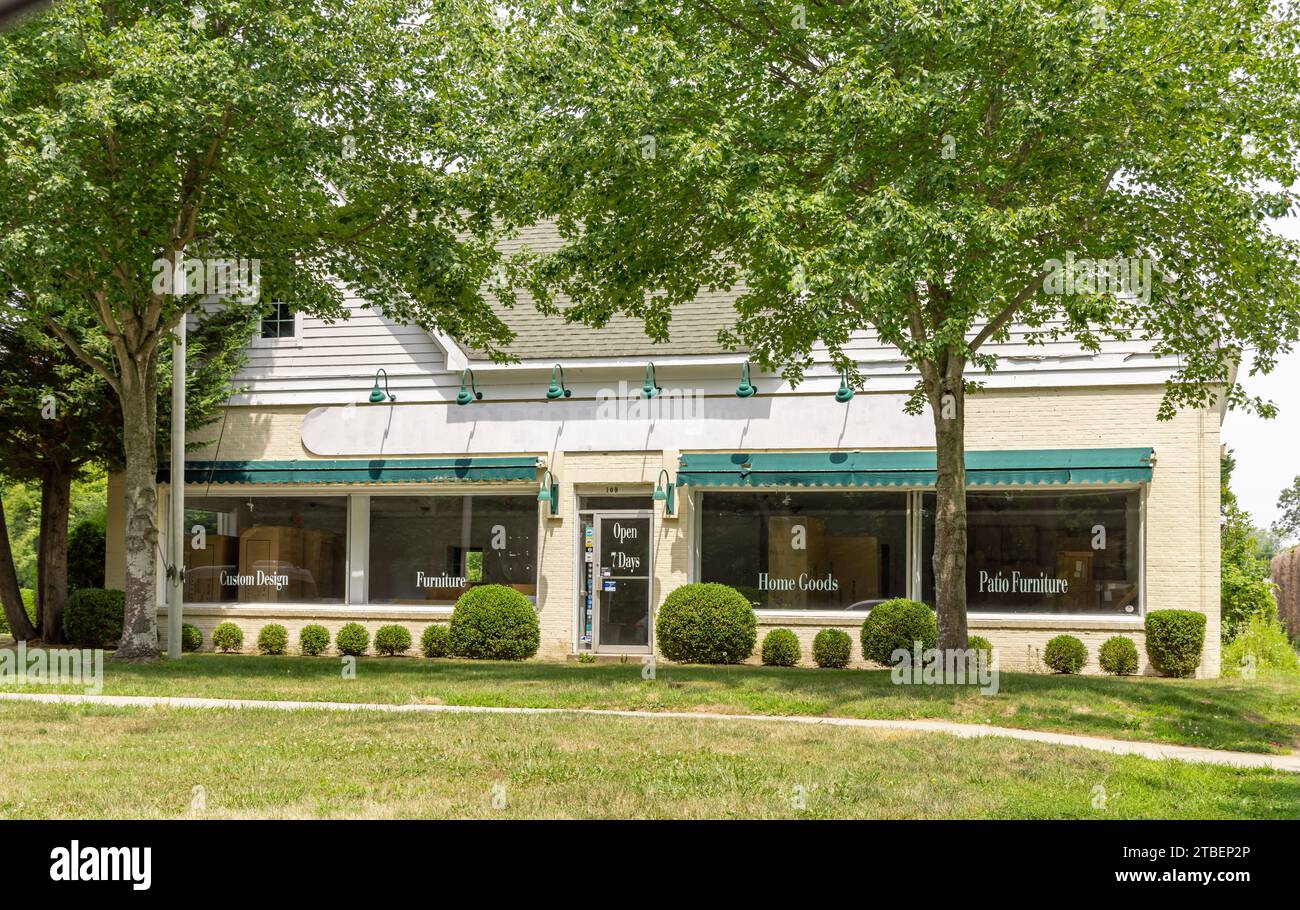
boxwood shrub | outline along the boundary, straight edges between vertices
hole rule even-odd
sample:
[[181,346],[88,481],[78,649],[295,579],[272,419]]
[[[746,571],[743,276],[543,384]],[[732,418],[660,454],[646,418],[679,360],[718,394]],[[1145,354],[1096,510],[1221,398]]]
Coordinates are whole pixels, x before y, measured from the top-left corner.
[[991,666],[992,662],[992,645],[986,638],[976,635],[970,635],[968,638],[968,649],[984,653],[985,666]]
[[330,634],[327,628],[318,624],[309,624],[302,627],[299,636],[299,646],[302,654],[308,656],[317,656],[321,654],[328,648],[330,641]]
[[425,657],[432,658],[447,657],[450,653],[450,632],[448,626],[434,624],[427,627],[424,631],[421,638],[421,650]]
[[268,624],[260,630],[257,641],[257,646],[260,653],[264,655],[283,655],[287,649],[288,643],[288,633],[286,628],[279,624]]
[[852,638],[841,629],[823,629],[815,636],[813,644],[813,659],[819,668],[846,668],[852,656]]
[[242,650],[243,640],[242,628],[232,622],[222,622],[214,629],[212,635],[212,643],[214,647],[224,653]]
[[189,624],[182,624],[181,636],[182,651],[187,652],[194,652],[199,651],[202,647],[203,639],[201,631],[196,626]]
[[764,665],[790,667],[797,665],[801,657],[801,649],[799,641],[794,632],[788,629],[780,628],[769,631],[763,639],[761,650],[762,661]]
[[1132,640],[1126,637],[1117,635],[1106,640],[1102,645],[1099,651],[1099,664],[1104,671],[1113,675],[1130,675],[1137,672],[1139,665],[1139,656],[1136,646]]
[[348,623],[341,627],[335,638],[335,643],[340,654],[348,656],[359,656],[364,655],[369,646],[370,638],[368,631],[361,625],[357,623]]
[[893,653],[897,650],[913,651],[914,643],[919,641],[923,650],[935,647],[937,640],[937,623],[934,611],[926,604],[904,598],[895,598],[881,603],[872,608],[861,629],[861,645],[864,659],[888,666],[893,664]]
[[411,648],[412,638],[408,629],[399,625],[385,625],[378,629],[375,636],[375,648],[376,652],[383,655],[392,656],[406,652]]
[[115,647],[121,639],[124,619],[124,595],[122,591],[93,588],[82,588],[71,593],[67,600],[63,617],[64,634],[69,644],[89,648]]
[[1145,622],[1147,654],[1153,666],[1162,673],[1170,676],[1181,677],[1190,675],[1200,663],[1206,628],[1206,616],[1199,612],[1184,610],[1161,610],[1148,613]]
[[731,587],[715,583],[695,583],[681,586],[670,593],[659,611],[657,619],[657,639],[660,651],[669,660],[688,663],[719,664],[739,663],[752,655],[757,637],[757,622],[752,604],[746,597]]
[[1086,663],[1088,658],[1088,650],[1082,641],[1076,637],[1062,634],[1049,640],[1044,650],[1043,659],[1045,664],[1057,673],[1070,674],[1078,673]]
[[535,656],[540,643],[540,629],[535,609],[527,597],[515,589],[502,585],[478,585],[461,595],[455,606],[449,628],[450,651],[455,655],[474,659],[523,660]]

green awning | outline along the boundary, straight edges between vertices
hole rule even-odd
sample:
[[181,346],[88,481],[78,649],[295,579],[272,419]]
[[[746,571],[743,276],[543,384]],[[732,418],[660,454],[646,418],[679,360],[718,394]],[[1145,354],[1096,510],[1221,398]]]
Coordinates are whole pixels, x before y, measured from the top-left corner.
[[[936,480],[935,451],[833,452],[779,452],[682,454],[676,482],[682,486],[709,487],[933,487]],[[1151,481],[1153,448],[1123,448],[969,451],[965,455],[968,486],[1106,484],[1131,484]]]
[[[247,461],[185,461],[185,480],[188,485],[224,484],[346,484],[369,483],[421,483],[445,481],[482,482],[536,481],[539,459],[535,456],[523,457],[485,457],[406,459]],[[165,483],[170,481],[170,466],[164,463],[158,471],[158,482]]]

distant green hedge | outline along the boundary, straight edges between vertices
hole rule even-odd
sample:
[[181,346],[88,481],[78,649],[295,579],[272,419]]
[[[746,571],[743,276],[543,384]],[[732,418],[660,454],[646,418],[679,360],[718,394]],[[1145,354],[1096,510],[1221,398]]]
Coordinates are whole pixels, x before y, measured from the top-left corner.
[[63,616],[64,635],[70,644],[89,648],[116,647],[122,637],[124,617],[124,592],[97,588],[84,588],[73,592],[68,597]]

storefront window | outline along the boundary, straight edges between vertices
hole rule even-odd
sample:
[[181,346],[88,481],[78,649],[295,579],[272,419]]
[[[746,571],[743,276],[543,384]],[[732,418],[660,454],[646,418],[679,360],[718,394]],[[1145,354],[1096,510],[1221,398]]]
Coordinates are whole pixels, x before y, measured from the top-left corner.
[[347,497],[256,496],[238,497],[187,497],[185,526],[190,537],[185,547],[184,598],[191,603],[341,603],[344,599],[346,561]]
[[423,496],[373,496],[370,501],[369,602],[409,604],[454,603],[465,590],[477,584],[500,584],[512,587],[533,599],[536,595],[537,500],[535,495],[481,495],[461,496],[431,495]]
[[700,552],[701,579],[736,587],[761,609],[867,610],[882,600],[905,594],[907,579],[907,494],[867,492],[774,492],[770,493],[708,492],[702,494]]
[[[968,530],[967,600],[969,611],[1127,615],[1139,612],[1140,494],[1137,490],[1110,491],[1088,490],[1056,491],[972,491],[967,494]],[[935,496],[929,492],[923,496],[923,590],[927,601],[933,604],[935,584],[933,571]]]

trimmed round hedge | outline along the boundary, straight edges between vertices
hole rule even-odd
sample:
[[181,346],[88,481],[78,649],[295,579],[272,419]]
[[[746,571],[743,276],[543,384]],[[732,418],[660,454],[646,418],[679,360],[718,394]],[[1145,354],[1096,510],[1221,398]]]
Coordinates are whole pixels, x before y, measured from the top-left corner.
[[763,639],[761,650],[762,661],[764,665],[790,667],[797,665],[802,655],[799,641],[794,632],[788,629],[780,628],[769,631]]
[[502,585],[479,585],[463,593],[455,605],[449,628],[450,653],[466,658],[496,660],[524,660],[535,656],[540,644],[540,627],[535,609],[527,597],[515,589]]
[[328,648],[330,641],[330,634],[326,627],[316,624],[309,624],[302,627],[299,637],[299,647],[302,654],[308,656],[317,656],[321,654]]
[[915,643],[919,641],[923,650],[934,648],[937,642],[937,623],[934,611],[927,604],[904,598],[895,598],[883,602],[872,608],[861,629],[861,645],[864,658],[891,667],[894,662],[893,653],[898,650],[912,651]]
[[1176,677],[1189,676],[1200,663],[1206,628],[1206,615],[1198,612],[1185,610],[1161,610],[1148,613],[1145,622],[1147,654],[1153,666],[1163,674]]
[[91,648],[114,647],[119,643],[123,633],[124,611],[124,592],[98,588],[83,588],[70,593],[66,603],[63,618],[63,632],[69,644]]
[[212,643],[215,648],[225,653],[242,650],[243,640],[243,633],[241,628],[233,622],[222,622],[214,629],[212,635]]
[[196,626],[189,624],[183,624],[181,631],[182,652],[195,652],[201,650],[203,642],[202,632]]
[[450,655],[450,632],[447,626],[435,624],[427,627],[421,637],[421,650],[425,657],[432,658],[446,657]]
[[410,632],[404,626],[395,625],[386,625],[378,629],[375,636],[375,651],[382,655],[392,656],[406,652],[411,648],[412,640]]
[[257,641],[257,646],[260,653],[264,655],[282,655],[286,652],[288,645],[288,631],[282,624],[268,624],[260,630]]
[[335,643],[340,654],[347,656],[359,656],[364,655],[369,646],[370,638],[368,631],[361,625],[357,623],[348,623],[341,627],[335,638]]
[[1076,637],[1062,634],[1050,639],[1045,648],[1043,658],[1045,664],[1057,673],[1070,674],[1078,673],[1086,663],[1088,658],[1088,650],[1082,641]]
[[746,597],[731,587],[715,583],[697,583],[681,586],[670,593],[657,614],[656,632],[659,649],[667,659],[681,663],[724,664],[738,663],[750,657],[753,652],[757,636],[757,622],[752,604]]
[[976,635],[970,635],[968,638],[968,649],[984,653],[985,666],[992,666],[993,652],[991,643],[984,637]]
[[1139,655],[1135,644],[1131,639],[1121,636],[1113,636],[1104,642],[1099,651],[1099,664],[1104,671],[1113,675],[1130,675],[1137,672],[1139,665]]
[[815,636],[813,644],[813,658],[818,667],[823,668],[841,669],[847,667],[852,655],[852,638],[841,629],[823,629]]

